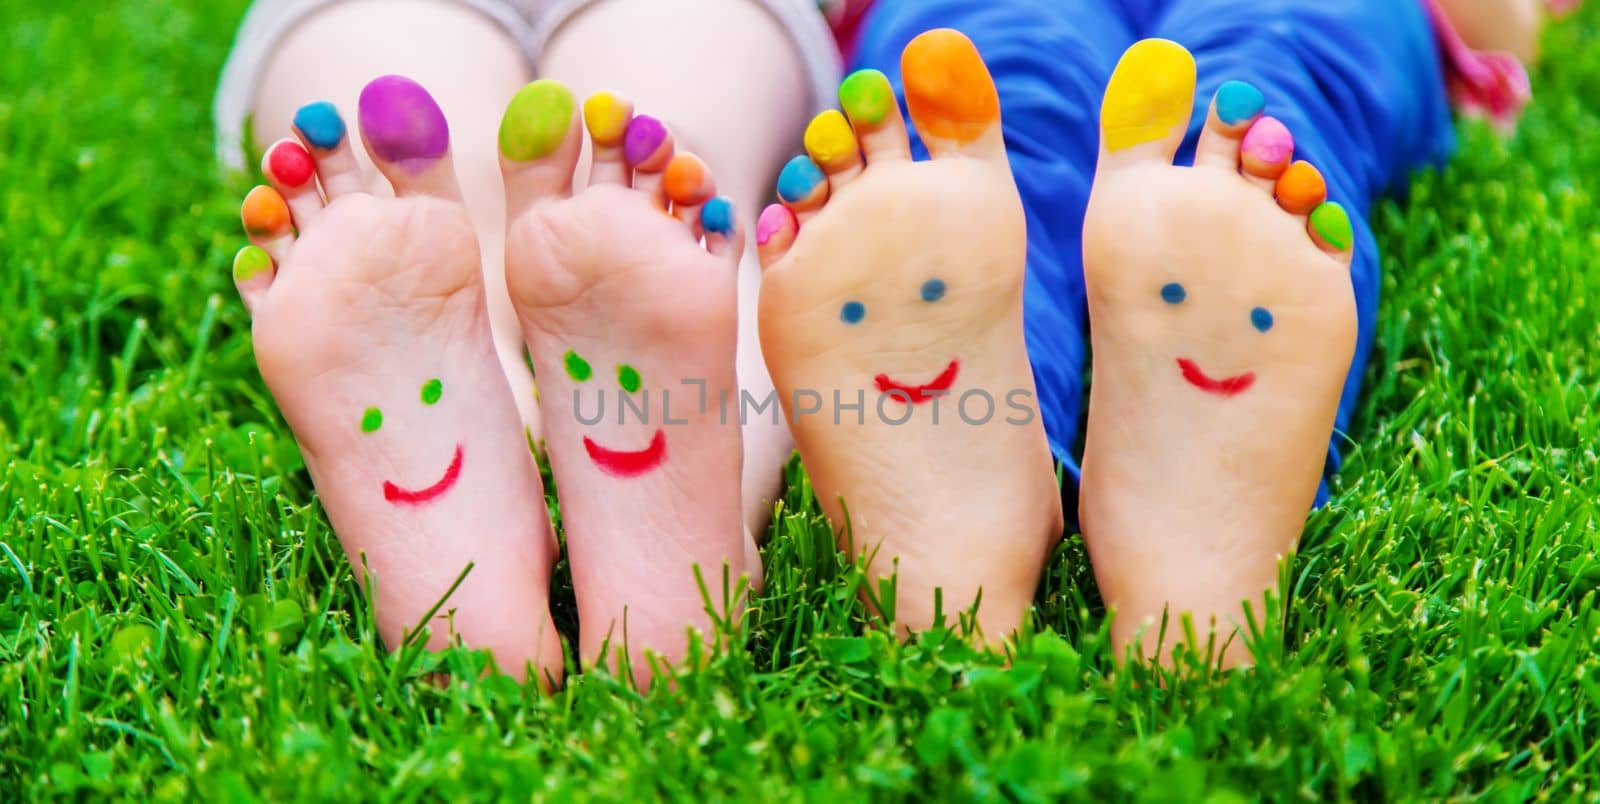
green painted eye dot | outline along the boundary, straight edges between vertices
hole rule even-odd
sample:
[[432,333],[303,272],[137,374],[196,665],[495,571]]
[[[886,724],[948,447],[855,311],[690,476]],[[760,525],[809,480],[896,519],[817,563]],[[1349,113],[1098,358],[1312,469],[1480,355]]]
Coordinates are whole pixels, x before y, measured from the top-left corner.
[[422,387],[420,396],[423,403],[430,406],[436,404],[440,399],[442,395],[442,381],[436,378],[428,380]]
[[370,407],[365,411],[361,420],[361,428],[364,433],[371,433],[380,429],[383,423],[383,415],[377,407]]
[[582,358],[573,350],[568,350],[564,356],[564,365],[569,377],[578,382],[584,382],[591,378],[593,373],[592,368],[589,363]]
[[629,365],[618,365],[618,378],[619,384],[627,393],[636,393],[640,388],[642,384],[642,380],[638,371]]

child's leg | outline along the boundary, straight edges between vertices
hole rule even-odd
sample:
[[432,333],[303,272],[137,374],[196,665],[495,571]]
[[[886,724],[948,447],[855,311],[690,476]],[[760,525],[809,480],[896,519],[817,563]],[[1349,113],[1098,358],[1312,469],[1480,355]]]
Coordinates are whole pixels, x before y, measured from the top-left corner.
[[[797,133],[811,113],[832,102],[832,88],[837,79],[837,59],[815,6],[795,0],[698,0],[664,3],[655,0],[612,0],[588,4],[555,25],[542,49],[538,74],[570,85],[580,99],[605,89],[626,94],[640,111],[664,120],[682,147],[703,156],[736,209],[748,214],[768,200],[771,181],[797,142]],[[745,524],[757,539],[763,537],[781,481],[781,470],[794,448],[786,427],[767,416],[752,416],[743,428],[744,460],[742,491]],[[756,334],[755,298],[759,287],[759,270],[751,248],[740,269],[738,374],[741,387],[759,400],[773,392]],[[583,186],[587,170],[580,167],[577,186]]]
[[[504,289],[504,197],[495,148],[495,131],[506,100],[529,79],[530,70],[521,45],[504,25],[466,4],[427,0],[343,0],[296,21],[277,42],[261,67],[254,96],[252,120],[256,141],[266,144],[290,134],[294,115],[308,101],[327,100],[348,116],[356,110],[358,93],[371,79],[384,74],[403,74],[430,88],[448,118],[460,185],[478,240],[496,348],[523,418],[532,428],[536,423],[532,377],[526,366],[521,338]],[[378,194],[390,191],[359,144],[355,149],[366,186]]]
[[[1441,73],[1421,6],[1384,0],[1337,4],[1295,0],[1255,4],[1246,12],[1223,0],[1176,0],[1146,29],[1194,48],[1194,58],[1170,41],[1143,41],[1124,57],[1107,91],[1102,117],[1103,147],[1084,237],[1096,364],[1084,466],[1082,522],[1119,646],[1142,640],[1146,653],[1155,653],[1155,624],[1165,611],[1173,616],[1166,647],[1180,640],[1176,615],[1193,614],[1201,640],[1231,641],[1224,663],[1248,662],[1242,601],[1259,611],[1263,593],[1277,585],[1276,561],[1294,548],[1324,469],[1338,463],[1325,434],[1348,426],[1370,343],[1377,297],[1377,253],[1365,218],[1376,196],[1445,153],[1452,141]],[[1290,149],[1322,170],[1288,165]],[[1171,166],[1187,128],[1190,137],[1178,162],[1195,168]]]
[[[1072,450],[1078,439],[1088,332],[1081,261],[1083,216],[1089,195],[1098,140],[1096,121],[1101,94],[1120,53],[1137,38],[1119,5],[1098,0],[1012,0],[1002,3],[975,3],[968,0],[881,0],[866,20],[855,65],[887,72],[899,98],[905,98],[898,54],[914,37],[931,28],[950,27],[969,35],[990,67],[1002,104],[1004,133],[1014,179],[1024,203],[1028,232],[1027,276],[1024,302],[1026,335],[1043,418],[1053,454],[1075,475],[1076,465]],[[912,131],[912,150],[920,160],[928,155],[919,135]]]

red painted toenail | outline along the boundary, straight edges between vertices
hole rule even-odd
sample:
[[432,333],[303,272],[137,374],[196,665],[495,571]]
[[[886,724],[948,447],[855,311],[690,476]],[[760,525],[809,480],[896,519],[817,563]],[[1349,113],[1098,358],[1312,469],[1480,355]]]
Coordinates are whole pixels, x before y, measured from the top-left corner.
[[311,178],[315,169],[314,160],[300,144],[286,141],[279,144],[273,149],[268,158],[268,166],[271,177],[287,188],[297,188],[307,183]]

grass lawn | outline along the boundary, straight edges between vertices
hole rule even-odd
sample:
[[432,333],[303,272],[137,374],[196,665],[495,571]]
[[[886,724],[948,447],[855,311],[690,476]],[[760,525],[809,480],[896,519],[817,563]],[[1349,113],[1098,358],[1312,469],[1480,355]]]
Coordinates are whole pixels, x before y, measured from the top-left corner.
[[[175,799],[651,797],[1051,799],[1064,796],[1177,800],[1600,797],[1599,559],[1600,437],[1600,216],[1589,180],[1600,173],[1600,3],[1551,33],[1537,104],[1509,143],[1473,124],[1453,167],[1377,213],[1387,278],[1369,390],[1332,506],[1314,516],[1288,577],[1290,598],[1255,671],[1227,678],[1189,667],[1160,682],[1143,667],[1114,673],[1104,614],[1080,538],[1064,542],[1040,591],[1036,625],[1009,665],[938,632],[901,645],[870,626],[855,594],[860,577],[838,557],[802,481],[795,483],[766,554],[769,581],[734,649],[707,657],[672,690],[640,694],[601,674],[579,675],[548,699],[499,679],[438,688],[420,679],[438,668],[469,678],[481,656],[386,655],[287,431],[255,372],[246,317],[230,286],[240,181],[220,181],[212,160],[210,97],[243,2],[0,2],[0,292],[0,592],[0,798],[108,794]],[[572,627],[571,590],[561,589],[557,619]]]

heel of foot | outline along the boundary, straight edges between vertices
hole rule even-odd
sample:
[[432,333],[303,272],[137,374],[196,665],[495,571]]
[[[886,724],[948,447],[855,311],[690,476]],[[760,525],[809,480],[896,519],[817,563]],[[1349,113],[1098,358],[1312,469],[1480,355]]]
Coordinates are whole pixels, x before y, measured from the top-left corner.
[[1102,108],[1102,127],[1106,148],[1113,152],[1172,137],[1188,121],[1194,97],[1197,74],[1194,58],[1186,49],[1174,42],[1160,39],[1148,39],[1135,44],[1122,56],[1108,86]]
[[499,134],[499,145],[502,155],[514,162],[528,162],[543,158],[556,151],[567,138],[576,106],[575,96],[565,85],[554,80],[542,79],[526,85],[513,96],[503,116]]
[[921,34],[908,45],[902,56],[902,72],[904,76],[907,103],[914,121],[922,134],[962,143],[975,140],[993,127],[1000,120],[1000,104],[997,90],[986,66],[975,45],[964,35],[951,29],[940,29]]

